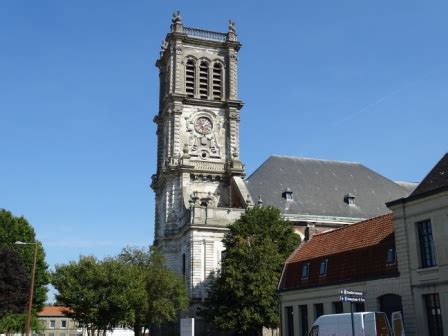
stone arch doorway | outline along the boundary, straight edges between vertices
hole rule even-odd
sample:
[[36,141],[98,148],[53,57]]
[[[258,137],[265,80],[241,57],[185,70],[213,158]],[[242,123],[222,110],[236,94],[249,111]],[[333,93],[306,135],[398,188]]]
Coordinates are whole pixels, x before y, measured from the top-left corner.
[[392,312],[400,311],[403,316],[402,303],[401,297],[400,295],[392,294],[386,294],[379,297],[378,298],[379,303],[380,311],[385,312],[390,322],[391,322],[391,316]]

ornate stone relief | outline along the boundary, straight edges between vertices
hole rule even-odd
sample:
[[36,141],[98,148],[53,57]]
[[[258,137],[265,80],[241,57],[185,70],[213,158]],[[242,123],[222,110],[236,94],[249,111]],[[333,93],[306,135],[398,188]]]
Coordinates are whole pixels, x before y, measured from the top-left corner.
[[214,113],[207,111],[202,111],[194,114],[192,117],[188,116],[185,117],[186,126],[186,130],[189,134],[188,139],[188,145],[189,153],[192,157],[196,157],[202,160],[208,160],[209,158],[216,159],[221,159],[221,154],[222,148],[219,142],[222,128],[220,121],[219,123],[220,118]]

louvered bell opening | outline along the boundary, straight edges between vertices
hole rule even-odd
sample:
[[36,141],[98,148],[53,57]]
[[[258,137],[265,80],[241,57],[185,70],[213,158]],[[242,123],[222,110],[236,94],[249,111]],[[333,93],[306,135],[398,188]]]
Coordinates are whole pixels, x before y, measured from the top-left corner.
[[201,99],[207,99],[208,97],[208,83],[209,79],[208,68],[208,64],[204,62],[203,61],[200,65],[199,74],[199,95]]
[[213,68],[213,99],[216,100],[221,100],[222,98],[222,68],[221,64],[217,63],[216,63]]
[[188,61],[186,65],[186,82],[185,80],[186,87],[186,93],[188,97],[194,97],[195,79],[195,65],[193,61]]

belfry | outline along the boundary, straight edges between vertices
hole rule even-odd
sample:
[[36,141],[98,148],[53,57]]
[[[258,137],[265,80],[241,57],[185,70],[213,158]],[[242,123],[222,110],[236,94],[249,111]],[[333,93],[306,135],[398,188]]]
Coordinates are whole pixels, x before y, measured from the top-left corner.
[[[160,73],[160,87],[159,110],[153,121],[157,124],[157,172],[152,177],[152,187],[156,195],[155,243],[164,253],[168,266],[184,278],[193,303],[199,304],[207,297],[207,285],[210,275],[219,268],[223,249],[222,240],[229,224],[239,218],[244,209],[253,203],[243,179],[245,172],[240,158],[239,141],[240,111],[244,104],[238,99],[238,81],[237,68],[238,52],[242,44],[238,42],[234,22],[230,21],[227,33],[223,33],[185,27],[178,12],[173,14],[171,29],[162,44],[159,58],[156,63]],[[190,317],[195,317],[195,308],[189,311]]]

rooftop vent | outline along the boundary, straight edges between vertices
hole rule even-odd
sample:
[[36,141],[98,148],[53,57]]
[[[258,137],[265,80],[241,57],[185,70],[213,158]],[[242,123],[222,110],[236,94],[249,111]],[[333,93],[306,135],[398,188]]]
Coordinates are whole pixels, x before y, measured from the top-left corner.
[[286,199],[287,200],[293,200],[293,193],[289,187],[287,187],[285,191],[282,193],[282,197]]
[[349,205],[355,205],[355,200],[356,196],[350,193],[349,193],[344,196],[344,202],[348,204]]

